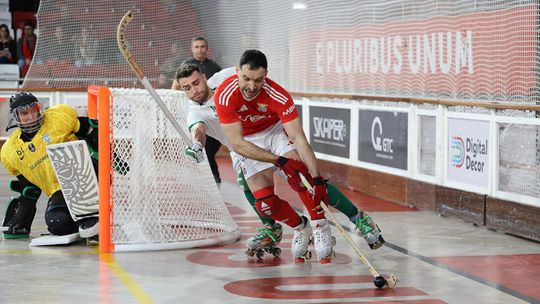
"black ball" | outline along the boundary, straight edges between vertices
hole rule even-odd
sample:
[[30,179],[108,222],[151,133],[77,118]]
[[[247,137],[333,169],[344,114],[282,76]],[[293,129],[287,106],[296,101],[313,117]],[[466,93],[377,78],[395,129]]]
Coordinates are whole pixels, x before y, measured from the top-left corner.
[[385,278],[381,276],[379,276],[374,279],[374,285],[378,288],[383,288],[386,284],[387,282]]

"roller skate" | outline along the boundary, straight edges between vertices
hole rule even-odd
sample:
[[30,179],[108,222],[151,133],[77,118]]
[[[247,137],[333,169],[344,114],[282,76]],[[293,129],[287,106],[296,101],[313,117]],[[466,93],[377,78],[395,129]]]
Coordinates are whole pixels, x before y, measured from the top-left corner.
[[334,236],[332,236],[329,222],[325,219],[321,219],[312,221],[313,231],[313,241],[318,260],[322,264],[330,263],[331,259],[335,257],[335,253],[332,247],[335,245],[336,241]]
[[384,238],[382,237],[381,232],[378,226],[374,222],[371,217],[362,211],[359,211],[357,215],[351,218],[351,221],[355,224],[355,228],[360,231],[366,241],[371,249],[375,250],[381,247],[385,242]]
[[265,252],[271,254],[276,257],[279,257],[281,253],[281,249],[277,246],[282,238],[282,225],[276,222],[272,225],[268,224],[261,228],[257,228],[257,233],[246,241],[246,244],[248,248],[245,252],[246,255],[251,257],[256,256],[259,260],[263,257]]
[[308,250],[311,240],[312,229],[308,222],[307,218],[305,216],[301,216],[302,220],[301,224],[293,228],[295,229],[291,247],[291,252],[294,258],[296,263],[303,263],[307,260],[311,259],[311,251]]

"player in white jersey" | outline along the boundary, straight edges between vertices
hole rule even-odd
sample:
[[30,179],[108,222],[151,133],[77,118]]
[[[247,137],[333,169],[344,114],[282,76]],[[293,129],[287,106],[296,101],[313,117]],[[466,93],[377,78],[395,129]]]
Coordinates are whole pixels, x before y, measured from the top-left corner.
[[[212,136],[232,151],[233,150],[216,115],[212,88],[213,90],[227,78],[236,74],[236,68],[232,67],[224,69],[213,76],[205,83],[206,78],[195,65],[185,64],[178,69],[176,81],[183,84],[179,88],[184,91],[190,100],[190,109],[187,121],[194,143],[190,148],[186,149],[186,153],[193,161],[200,162],[205,158],[202,150],[204,146],[205,134]],[[333,184],[327,182],[329,204],[347,216],[361,232],[371,248],[376,249],[380,247],[384,241],[378,228],[367,214],[360,210]],[[261,254],[260,249],[270,248],[271,252],[281,239],[281,225],[270,218],[259,216],[265,227],[259,228],[257,234],[247,240],[248,255]],[[239,162],[235,161],[234,168],[237,175],[237,180],[251,206],[255,209],[255,198],[248,187],[243,175]],[[239,159],[232,152],[233,160]]]
[[[207,84],[205,75],[202,74],[198,66],[193,64],[183,64],[178,70],[176,76],[176,80],[180,88],[190,100],[190,107],[187,119],[188,127],[191,133],[193,141],[192,146],[187,148],[185,152],[194,162],[201,162],[204,158],[203,148],[206,140],[206,135],[211,136],[227,147],[231,153],[231,157],[233,160],[233,167],[237,176],[237,181],[250,205],[256,210],[254,206],[256,200],[248,187],[239,164],[238,159],[232,149],[232,147],[228,141],[220,124],[216,114],[213,96],[213,92],[209,86],[213,85],[217,86],[225,78],[234,73],[234,68],[225,69],[215,74]],[[277,246],[281,240],[282,234],[282,226],[270,218],[260,217],[261,221],[265,225],[261,228],[257,228],[257,233],[247,240],[248,249],[245,253],[250,256],[257,255],[258,259],[262,257],[265,251],[278,257],[281,251]]]

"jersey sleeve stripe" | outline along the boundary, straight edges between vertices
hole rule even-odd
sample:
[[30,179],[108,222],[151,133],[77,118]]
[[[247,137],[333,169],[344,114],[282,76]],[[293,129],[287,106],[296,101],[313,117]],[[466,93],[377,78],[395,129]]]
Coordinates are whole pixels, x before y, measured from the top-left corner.
[[192,132],[191,131],[191,129],[193,126],[202,123],[200,124],[205,124],[205,121],[197,121],[193,123],[188,126],[188,131]]
[[239,89],[238,83],[238,79],[235,79],[233,82],[233,86],[229,89],[225,97],[226,99],[226,104],[224,105],[228,106],[229,102],[230,99],[233,94],[238,87]]
[[287,100],[287,98],[282,94],[277,91],[269,85],[267,84],[266,84],[262,87],[264,87],[271,98],[282,104],[286,104]]
[[219,97],[219,104],[221,105],[228,106],[229,99],[232,94],[237,87],[238,80],[236,79],[229,84],[227,86]]

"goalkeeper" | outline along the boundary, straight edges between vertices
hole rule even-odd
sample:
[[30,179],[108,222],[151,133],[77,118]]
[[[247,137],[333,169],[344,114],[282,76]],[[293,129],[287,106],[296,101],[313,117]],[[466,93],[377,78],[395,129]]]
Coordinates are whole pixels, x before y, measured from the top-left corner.
[[3,223],[4,228],[4,238],[28,238],[36,211],[36,203],[42,191],[49,197],[45,213],[45,221],[49,232],[54,235],[67,235],[79,231],[82,238],[96,237],[98,230],[98,219],[97,214],[93,214],[81,220],[74,222],[63,195],[61,188],[46,152],[46,145],[85,139],[89,146],[97,149],[97,125],[86,117],[77,117],[77,112],[68,105],[60,104],[44,110],[36,97],[30,93],[20,92],[10,98],[10,119],[7,129],[18,127],[9,137],[1,149],[1,161],[9,174],[16,176],[17,180],[10,181],[10,188],[20,195],[16,198],[12,198],[8,205]]
[[[180,85],[180,90],[184,91],[191,103],[187,121],[189,129],[192,135],[193,143],[192,147],[186,149],[186,154],[194,161],[199,162],[204,159],[203,149],[206,133],[218,140],[232,151],[232,148],[226,137],[223,129],[219,122],[215,109],[212,89],[218,86],[222,81],[235,73],[235,68],[227,68],[217,73],[206,82],[206,78],[197,66],[192,64],[184,64],[177,70],[176,79]],[[337,209],[351,220],[369,244],[370,248],[375,249],[381,247],[384,241],[377,226],[367,214],[360,210],[333,184],[327,182],[328,200],[329,204]],[[233,164],[238,183],[242,189],[247,200],[259,216],[264,225],[263,229],[259,227],[257,234],[247,240],[248,253],[265,247],[277,245],[281,241],[282,227],[275,220],[259,215],[255,207],[255,198],[248,187],[239,164]]]

